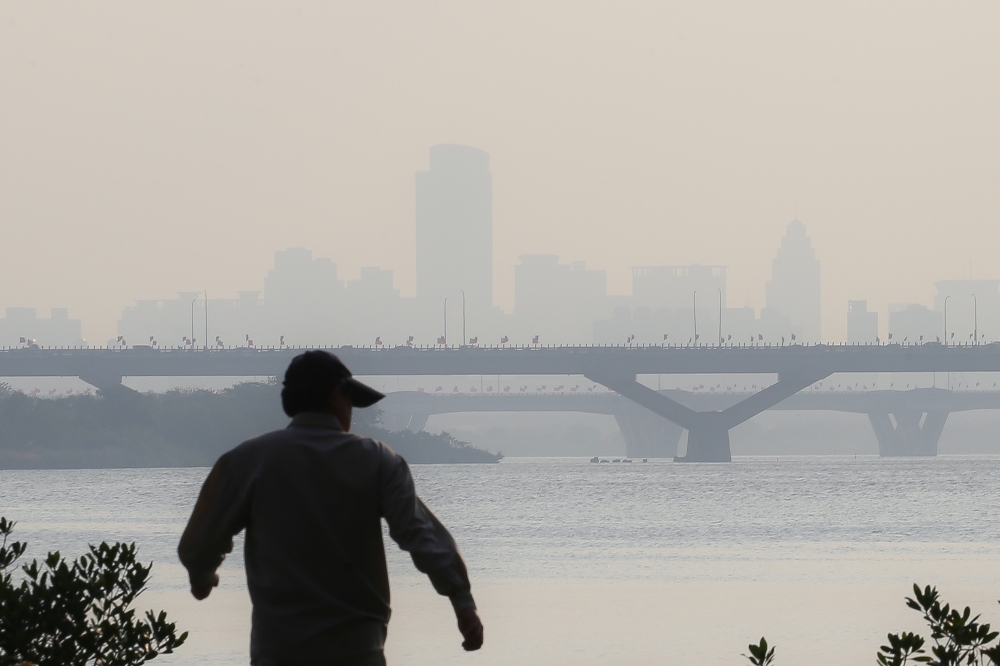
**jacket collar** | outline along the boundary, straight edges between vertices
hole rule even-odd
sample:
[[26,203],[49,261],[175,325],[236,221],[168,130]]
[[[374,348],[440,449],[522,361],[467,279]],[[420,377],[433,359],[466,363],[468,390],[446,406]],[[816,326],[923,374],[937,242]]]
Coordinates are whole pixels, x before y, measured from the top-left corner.
[[339,420],[334,415],[317,412],[300,412],[293,417],[288,427],[314,428],[335,430],[333,431],[344,432]]

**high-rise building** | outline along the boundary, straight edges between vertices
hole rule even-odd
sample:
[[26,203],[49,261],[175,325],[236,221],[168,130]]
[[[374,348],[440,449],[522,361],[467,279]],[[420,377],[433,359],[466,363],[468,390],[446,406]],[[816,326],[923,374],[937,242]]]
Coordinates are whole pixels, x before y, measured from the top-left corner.
[[715,308],[719,303],[726,304],[726,266],[718,266],[694,264],[689,266],[658,266],[636,267],[632,269],[632,286],[635,305],[639,307],[681,309],[691,309],[697,301],[699,308],[704,307]]
[[557,255],[523,255],[515,269],[514,342],[528,342],[537,335],[543,343],[583,344],[592,342],[591,330],[594,320],[609,314],[605,270],[586,269],[585,262],[559,263]]
[[904,344],[917,344],[940,341],[943,330],[943,317],[941,312],[929,309],[922,304],[889,304],[889,339],[891,343]]
[[634,341],[645,343],[675,342],[681,343],[690,338],[693,344],[718,344],[720,335],[718,329],[720,311],[726,307],[726,266],[693,264],[688,266],[655,266],[633,267],[632,271],[633,335],[638,336]]
[[296,314],[301,311],[312,313],[319,309],[330,310],[342,294],[345,285],[337,277],[337,265],[328,258],[313,258],[312,252],[304,248],[290,248],[275,252],[274,268],[269,270],[264,280],[264,299],[268,307],[284,311],[290,314]]
[[853,300],[848,302],[847,326],[848,336],[848,342],[860,344],[873,343],[878,342],[878,313],[867,311],[867,300]]
[[426,311],[435,313],[435,320],[445,298],[450,298],[453,305],[460,303],[464,290],[470,334],[480,330],[492,310],[493,290],[492,178],[488,154],[480,149],[459,145],[443,144],[430,147],[429,170],[416,173],[416,296]]
[[[140,344],[161,347],[267,347],[335,345],[397,345],[415,341],[413,299],[402,298],[394,286],[392,271],[362,266],[359,280],[338,279],[336,264],[325,258],[315,257],[304,247],[276,251],[274,266],[264,279],[263,299],[260,291],[240,291],[237,299],[212,299],[205,303],[205,292],[179,292],[177,299],[141,300],[125,308],[118,323],[118,333],[128,345]],[[65,317],[65,310],[53,310],[53,320]],[[424,338],[416,344],[433,344],[433,339]]]
[[0,346],[9,347],[16,347],[20,345],[35,344],[43,346],[81,346],[86,344],[81,335],[82,325],[80,319],[69,319],[67,308],[52,308],[48,319],[39,318],[35,308],[7,307],[4,318],[0,318]]
[[[801,329],[801,342],[821,342],[821,295],[820,264],[804,225],[796,219],[789,224],[772,265],[772,279],[766,284],[766,308],[789,319],[791,329]],[[767,313],[762,313],[762,320]]]

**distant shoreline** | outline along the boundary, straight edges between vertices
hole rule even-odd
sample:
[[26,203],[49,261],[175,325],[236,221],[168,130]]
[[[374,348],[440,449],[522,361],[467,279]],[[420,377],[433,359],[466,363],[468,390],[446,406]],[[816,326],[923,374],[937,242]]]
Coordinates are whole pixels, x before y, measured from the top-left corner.
[[[110,395],[84,395],[53,399],[35,398],[0,385],[0,469],[117,469],[209,467],[222,453],[259,434],[287,427],[288,417],[281,412],[277,385],[249,383],[221,391],[173,391],[162,394],[139,394],[125,389]],[[356,410],[353,432],[385,442],[412,464],[447,464],[496,463],[504,456],[473,447],[444,433],[437,435],[424,432],[394,432],[381,427],[378,408]]]

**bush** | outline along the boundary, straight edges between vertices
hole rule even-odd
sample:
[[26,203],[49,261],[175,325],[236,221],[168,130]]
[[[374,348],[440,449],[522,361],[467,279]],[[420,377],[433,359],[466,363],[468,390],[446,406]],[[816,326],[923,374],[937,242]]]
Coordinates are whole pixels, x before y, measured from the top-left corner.
[[152,566],[136,562],[136,544],[91,545],[88,553],[69,564],[58,552],[50,552],[41,565],[36,559],[20,567],[23,575],[19,583],[13,581],[12,571],[28,544],[9,540],[15,524],[0,516],[0,666],[13,666],[26,662],[45,666],[52,664],[71,666],[130,666],[145,663],[160,654],[168,654],[185,642],[187,633],[177,636],[175,624],[166,622],[166,612],[147,611],[144,619],[137,619],[130,605],[143,592]]
[[750,644],[748,648],[750,655],[741,655],[749,660],[752,666],[769,666],[773,663],[775,650],[773,647],[768,650],[768,645],[766,640],[763,636],[760,640],[759,645]]
[[[928,664],[932,666],[1000,666],[1000,644],[994,643],[1000,632],[992,631],[990,624],[979,623],[980,615],[972,616],[971,608],[967,607],[962,612],[951,608],[949,604],[942,605],[936,588],[928,586],[922,589],[914,583],[914,598],[906,597],[907,606],[921,613],[930,630],[932,644],[929,655],[924,648],[926,641],[922,636],[911,632],[887,635],[889,645],[882,645],[876,656],[878,666],[904,666],[915,663]],[[774,648],[768,653],[766,640],[762,637],[760,644],[748,646],[752,656],[748,657],[750,664],[764,666],[773,662]]]
[[938,666],[956,666],[960,664],[975,666],[1000,663],[1000,645],[990,645],[1000,634],[992,630],[989,624],[979,624],[979,615],[972,617],[969,606],[960,612],[946,604],[942,607],[937,589],[928,586],[922,591],[918,585],[913,584],[914,598],[906,598],[907,606],[921,613],[931,632],[932,645],[930,656],[923,649],[925,642],[924,638],[913,633],[888,634],[889,645],[882,646],[877,656],[878,663],[882,666],[903,666],[911,661]]

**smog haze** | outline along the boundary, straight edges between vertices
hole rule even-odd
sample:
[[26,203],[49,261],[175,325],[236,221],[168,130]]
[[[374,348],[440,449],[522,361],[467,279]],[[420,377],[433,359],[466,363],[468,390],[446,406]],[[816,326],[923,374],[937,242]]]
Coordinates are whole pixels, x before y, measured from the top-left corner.
[[259,289],[276,250],[302,246],[337,263],[341,277],[356,279],[363,265],[390,269],[403,296],[415,294],[414,173],[428,169],[428,147],[445,143],[474,146],[489,154],[493,191],[494,303],[509,312],[514,306],[514,268],[520,255],[546,253],[607,271],[609,293],[630,294],[632,266],[701,264],[728,265],[728,306],[762,308],[773,257],[790,221],[803,220],[823,267],[823,338],[844,340],[846,301],[865,298],[879,312],[899,301],[931,304],[936,280],[996,277],[1000,162],[1000,56],[994,36],[1000,12],[997,3],[852,2],[800,3],[384,3],[331,6],[321,3],[6,3],[0,10],[0,212],[4,230],[0,307],[66,307],[84,323],[84,336],[100,344],[112,337],[123,308],[138,299],[165,299],[184,289],[232,299],[238,290]]

